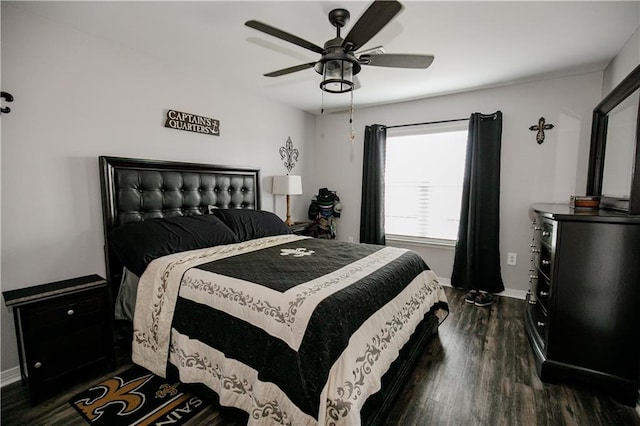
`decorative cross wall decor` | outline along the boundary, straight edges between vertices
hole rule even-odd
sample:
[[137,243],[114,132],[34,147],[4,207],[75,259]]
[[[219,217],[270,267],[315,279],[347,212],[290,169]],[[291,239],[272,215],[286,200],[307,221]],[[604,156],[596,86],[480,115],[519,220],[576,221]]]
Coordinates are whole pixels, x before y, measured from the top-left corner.
[[544,130],[549,130],[554,128],[554,124],[545,124],[545,119],[544,117],[540,117],[538,124],[539,125],[534,125],[529,127],[529,130],[533,131],[537,131],[536,138],[536,140],[538,144],[542,144],[544,141],[545,137]]
[[299,153],[298,149],[293,149],[293,144],[289,136],[284,147],[280,147],[279,152],[281,156],[281,159],[285,160],[284,164],[289,173],[295,165],[295,163],[298,159]]

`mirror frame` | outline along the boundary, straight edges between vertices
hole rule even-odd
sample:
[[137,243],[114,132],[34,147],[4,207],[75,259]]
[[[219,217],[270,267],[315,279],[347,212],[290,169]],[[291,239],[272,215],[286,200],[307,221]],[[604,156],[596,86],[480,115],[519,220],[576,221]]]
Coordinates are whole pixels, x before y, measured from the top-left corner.
[[639,65],[595,107],[593,114],[589,165],[586,195],[601,196],[600,207],[625,211],[632,215],[640,215],[640,103],[639,101],[638,115],[636,123],[635,148],[635,158],[632,172],[630,194],[629,198],[619,198],[602,196],[602,182],[604,171],[604,166],[608,119],[608,113],[633,93],[640,88],[640,65]]

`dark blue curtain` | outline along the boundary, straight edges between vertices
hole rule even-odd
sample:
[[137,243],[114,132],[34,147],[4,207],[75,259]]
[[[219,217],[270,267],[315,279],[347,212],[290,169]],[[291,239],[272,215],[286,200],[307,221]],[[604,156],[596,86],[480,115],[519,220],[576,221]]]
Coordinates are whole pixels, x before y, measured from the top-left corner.
[[500,163],[502,120],[502,114],[499,110],[496,114],[486,115],[475,113],[470,118],[462,196],[461,214],[451,282],[453,286],[467,290],[474,289],[497,293],[504,290],[500,266],[499,235],[500,179]]
[[384,179],[386,148],[386,126],[375,124],[365,128],[361,207],[360,234],[360,242],[374,244],[385,245],[384,214]]

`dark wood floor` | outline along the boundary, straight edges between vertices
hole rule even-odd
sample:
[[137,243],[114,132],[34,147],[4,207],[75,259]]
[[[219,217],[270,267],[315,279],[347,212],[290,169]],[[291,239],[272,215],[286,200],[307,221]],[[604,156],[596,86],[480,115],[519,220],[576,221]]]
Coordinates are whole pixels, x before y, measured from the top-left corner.
[[[487,308],[480,308],[465,303],[461,292],[447,287],[451,312],[440,328],[439,337],[429,343],[408,384],[398,399],[387,420],[386,425],[636,425],[640,425],[640,418],[633,408],[620,405],[595,390],[583,388],[578,385],[544,385],[536,376],[533,356],[529,346],[523,324],[524,301],[510,298],[500,298],[497,304]],[[96,377],[34,407],[29,406],[27,390],[18,382],[2,389],[1,408],[2,425],[83,425],[83,420],[66,401],[73,395],[91,384],[113,375],[109,373],[102,378]],[[212,406],[203,411],[197,418],[191,421],[190,425],[237,425],[237,419]],[[122,357],[119,370],[129,368],[128,360]]]

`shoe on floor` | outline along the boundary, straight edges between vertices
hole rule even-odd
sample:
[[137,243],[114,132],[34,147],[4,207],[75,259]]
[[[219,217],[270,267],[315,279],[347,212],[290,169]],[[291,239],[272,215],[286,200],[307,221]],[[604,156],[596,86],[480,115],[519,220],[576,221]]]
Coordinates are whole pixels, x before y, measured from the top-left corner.
[[477,306],[482,307],[489,306],[494,303],[495,299],[494,295],[484,291],[479,291],[477,294],[473,303]]
[[468,291],[465,296],[465,302],[467,303],[474,304],[477,296],[478,295],[478,291],[474,289],[469,291]]

